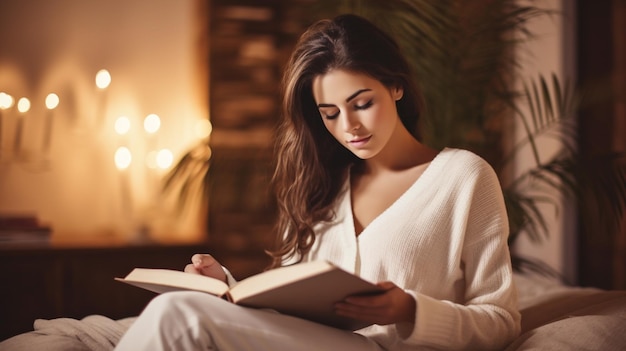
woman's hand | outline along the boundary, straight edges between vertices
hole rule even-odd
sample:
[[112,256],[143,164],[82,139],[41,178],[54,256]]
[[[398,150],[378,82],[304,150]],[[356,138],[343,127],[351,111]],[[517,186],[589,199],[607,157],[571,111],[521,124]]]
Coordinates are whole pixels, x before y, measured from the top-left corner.
[[186,265],[184,272],[189,273],[202,275],[218,279],[222,281],[227,282],[226,275],[220,263],[216,260],[211,255],[207,254],[196,254],[192,256],[191,261],[192,263]]
[[416,303],[414,298],[396,285],[390,282],[383,282],[376,284],[386,290],[381,294],[366,296],[350,296],[335,305],[335,310],[338,315],[349,317],[354,319],[366,321],[381,325],[385,325],[397,323],[414,323],[415,319]]

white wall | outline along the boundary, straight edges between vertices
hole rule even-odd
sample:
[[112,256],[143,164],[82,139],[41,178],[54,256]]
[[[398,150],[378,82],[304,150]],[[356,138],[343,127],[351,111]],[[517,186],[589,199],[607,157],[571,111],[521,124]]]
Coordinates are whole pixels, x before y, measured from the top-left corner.
[[[0,213],[34,213],[43,221],[53,225],[56,239],[104,237],[111,240],[131,238],[133,228],[145,220],[154,226],[157,238],[166,234],[171,238],[186,240],[197,238],[201,230],[194,219],[179,220],[167,214],[168,209],[154,208],[155,200],[151,195],[157,187],[155,179],[161,175],[148,172],[142,160],[148,149],[170,148],[177,157],[199,138],[194,133],[197,121],[207,118],[206,78],[199,71],[197,14],[194,0],[117,0],[95,1],[73,0],[1,0],[0,5],[0,90],[18,98],[24,96],[31,100],[32,108],[25,116],[25,130],[22,160],[15,159],[10,153],[17,115],[15,106],[2,114],[2,145],[5,152],[0,163]],[[119,145],[128,145],[135,159],[128,170],[133,208],[131,225],[125,218],[130,215],[122,206],[122,176],[115,166],[112,156]],[[60,97],[59,107],[53,112],[52,144],[49,167],[40,162],[40,148],[47,111],[44,105],[45,96],[52,91]],[[154,139],[149,139],[142,128],[142,119],[151,112],[161,116],[162,128]],[[113,130],[114,119],[122,115],[128,116],[133,123],[128,138],[120,138]],[[96,89],[94,80],[96,72],[104,67],[112,74],[112,83],[104,92]],[[100,114],[99,104],[105,105]]]
[[[575,82],[575,33],[575,0],[540,0],[531,3],[539,7],[556,11],[558,14],[550,16],[541,16],[532,20],[529,28],[537,37],[521,46],[518,54],[522,64],[522,75],[528,83],[530,79],[536,79],[540,74],[549,78],[553,72],[563,81],[568,80]],[[562,274],[572,283],[576,283],[576,231],[575,210],[570,202],[564,200],[558,210],[551,206],[542,207],[545,218],[549,219],[548,228],[548,237],[540,243],[532,243],[523,236],[513,250],[525,256],[541,260]],[[541,155],[547,159],[557,151],[560,145],[546,138],[539,140]],[[516,163],[516,173],[519,174],[533,164],[531,156],[527,154]],[[522,126],[517,126],[518,131],[517,136],[522,136]]]

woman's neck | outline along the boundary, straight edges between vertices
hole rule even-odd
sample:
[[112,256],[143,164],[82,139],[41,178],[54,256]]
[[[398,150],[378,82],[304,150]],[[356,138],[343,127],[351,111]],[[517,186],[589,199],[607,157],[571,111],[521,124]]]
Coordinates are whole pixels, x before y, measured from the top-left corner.
[[421,143],[412,135],[407,130],[402,123],[398,123],[396,130],[383,150],[373,158],[365,160],[362,168],[363,173],[372,175],[380,173],[393,172],[400,172],[411,169],[429,162],[437,155],[437,151]]

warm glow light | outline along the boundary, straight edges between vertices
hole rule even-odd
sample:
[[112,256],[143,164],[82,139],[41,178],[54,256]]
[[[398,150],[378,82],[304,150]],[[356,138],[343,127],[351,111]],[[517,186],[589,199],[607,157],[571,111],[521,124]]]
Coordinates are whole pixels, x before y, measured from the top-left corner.
[[171,167],[173,163],[174,157],[172,152],[168,149],[162,149],[158,151],[151,151],[147,154],[146,159],[146,166],[150,169],[157,169],[165,170]]
[[96,86],[100,89],[105,89],[110,85],[111,81],[111,76],[107,69],[103,69],[99,71],[98,71],[95,78]]
[[23,114],[29,111],[29,110],[31,106],[29,99],[25,97],[23,97],[18,100],[17,108],[19,112]]
[[168,149],[161,149],[158,153],[156,159],[157,166],[161,169],[165,170],[169,168],[173,163],[174,157],[173,158],[173,153]]
[[130,129],[131,125],[130,120],[127,116],[121,116],[116,119],[114,126],[115,131],[120,135],[124,135],[128,133]]
[[0,109],[6,109],[10,108],[13,104],[14,100],[12,96],[4,92],[0,92]]
[[58,106],[59,102],[59,98],[56,94],[52,93],[48,94],[45,100],[45,104],[48,109],[51,110],[55,109]]
[[149,114],[144,120],[144,128],[146,132],[151,134],[155,133],[159,130],[161,122],[159,116],[155,114]]
[[115,164],[118,170],[122,170],[127,169],[130,165],[132,160],[132,156],[130,150],[126,147],[119,147],[116,151],[114,156],[115,160]]
[[155,150],[148,152],[148,154],[146,156],[145,162],[147,167],[150,169],[156,169],[157,167],[157,151],[153,151]]
[[194,130],[197,137],[197,138],[201,139],[208,138],[210,135],[212,131],[212,126],[211,122],[207,119],[201,119],[203,120],[198,120],[196,123],[196,127]]

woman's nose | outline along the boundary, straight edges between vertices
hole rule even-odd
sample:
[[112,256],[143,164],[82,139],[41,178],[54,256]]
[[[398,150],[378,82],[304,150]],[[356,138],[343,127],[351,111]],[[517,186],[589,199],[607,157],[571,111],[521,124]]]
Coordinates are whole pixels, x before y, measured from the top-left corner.
[[357,118],[348,114],[345,114],[343,120],[343,125],[344,131],[348,133],[352,133],[357,130],[361,127],[361,125]]

